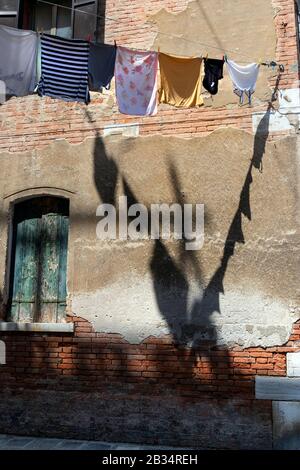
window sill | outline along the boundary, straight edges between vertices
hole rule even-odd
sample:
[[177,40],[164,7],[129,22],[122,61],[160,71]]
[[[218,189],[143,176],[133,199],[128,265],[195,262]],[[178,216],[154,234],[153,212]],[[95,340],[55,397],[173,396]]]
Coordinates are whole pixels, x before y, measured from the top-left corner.
[[4,331],[8,332],[13,331],[18,332],[16,331],[25,332],[43,332],[71,333],[74,331],[74,323],[33,323],[1,322],[0,320],[0,331]]
[[255,393],[256,399],[268,400],[281,401],[300,401],[300,378],[281,377],[263,376],[256,376],[255,381]]

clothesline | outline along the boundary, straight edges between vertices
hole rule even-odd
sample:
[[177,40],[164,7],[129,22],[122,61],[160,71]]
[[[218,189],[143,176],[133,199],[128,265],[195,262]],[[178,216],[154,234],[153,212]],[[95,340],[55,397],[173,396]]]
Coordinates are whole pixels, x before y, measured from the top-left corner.
[[164,103],[179,108],[191,108],[203,105],[202,87],[213,96],[218,93],[219,81],[223,79],[223,67],[225,61],[233,86],[233,91],[239,96],[241,105],[245,96],[250,104],[255,88],[261,63],[251,63],[243,66],[236,63],[225,56],[221,59],[196,57],[180,57],[154,51],[142,51],[116,45],[110,45],[79,39],[69,39],[42,33],[39,46],[38,35],[35,31],[25,31],[0,25],[0,48],[3,52],[3,67],[0,71],[0,80],[4,81],[8,95],[23,96],[35,90],[40,95],[70,101],[79,101],[87,104],[90,100],[89,90],[98,91],[104,88],[109,89],[111,81],[115,75],[115,86],[116,100],[120,112],[127,115],[148,116],[157,114],[157,103]]
[[[208,48],[209,49],[214,49],[220,51],[223,55],[230,54],[234,54],[243,57],[251,62],[259,62],[259,60],[255,60],[240,52],[228,49],[223,49],[219,47],[197,41],[195,41],[177,36],[171,35],[167,33],[161,32],[159,30],[158,34],[172,39],[176,38],[181,40],[187,42]],[[119,19],[112,18],[105,15],[99,15],[82,10],[57,4],[46,0],[37,0],[37,3],[41,3],[62,8],[69,10],[74,11],[88,15],[101,19],[112,21],[119,23]],[[284,65],[280,64],[273,60],[268,61],[264,60],[265,61],[260,61],[260,65],[269,67],[270,66],[279,67],[280,71],[284,71]],[[138,50],[149,52],[149,50],[139,48]],[[203,54],[198,54],[201,56]]]

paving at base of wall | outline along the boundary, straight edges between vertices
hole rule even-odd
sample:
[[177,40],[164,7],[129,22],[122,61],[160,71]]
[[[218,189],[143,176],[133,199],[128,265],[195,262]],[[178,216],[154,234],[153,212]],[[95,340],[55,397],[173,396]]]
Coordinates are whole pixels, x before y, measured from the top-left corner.
[[104,450],[118,451],[125,450],[178,450],[181,448],[168,447],[146,446],[123,443],[117,443],[98,441],[75,440],[69,439],[62,439],[24,436],[12,435],[2,435],[0,437],[0,451],[5,450],[81,450],[95,451]]

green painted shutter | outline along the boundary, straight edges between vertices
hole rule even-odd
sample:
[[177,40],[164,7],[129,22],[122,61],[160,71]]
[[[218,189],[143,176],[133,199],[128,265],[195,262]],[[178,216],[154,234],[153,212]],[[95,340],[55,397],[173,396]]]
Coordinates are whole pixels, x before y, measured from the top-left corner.
[[12,321],[31,322],[34,316],[39,266],[38,262],[39,248],[40,220],[37,217],[19,222],[17,226],[16,241],[15,264],[14,275],[13,294],[11,312]]
[[52,198],[37,198],[28,202],[20,204],[17,210],[14,231],[15,247],[13,259],[14,265],[13,274],[11,308],[10,313],[10,321],[31,322],[61,322],[65,314],[66,302],[66,278],[68,231],[68,216],[65,201],[56,201]]
[[67,219],[61,215],[55,214],[45,214],[42,219],[41,252],[40,251],[41,273],[40,306],[40,311],[41,321],[46,322],[55,322],[64,315],[66,304],[66,263],[67,241],[67,233],[68,227],[65,222]]
[[69,220],[68,216],[60,216],[60,223],[59,258],[58,286],[58,293],[57,316],[57,321],[61,321],[65,315],[67,294],[66,283],[67,262],[68,242]]

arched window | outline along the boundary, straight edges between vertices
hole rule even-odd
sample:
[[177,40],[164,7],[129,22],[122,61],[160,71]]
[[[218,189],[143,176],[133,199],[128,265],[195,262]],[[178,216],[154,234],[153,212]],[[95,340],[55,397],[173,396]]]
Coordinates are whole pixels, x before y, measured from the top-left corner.
[[67,256],[69,213],[69,203],[67,199],[56,197],[37,197],[17,203],[14,208],[10,282],[10,297],[8,317],[8,321],[17,322],[61,322],[65,316],[66,304],[66,278]]

